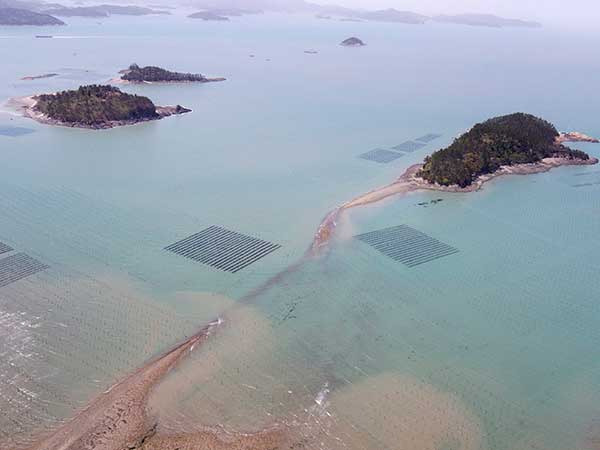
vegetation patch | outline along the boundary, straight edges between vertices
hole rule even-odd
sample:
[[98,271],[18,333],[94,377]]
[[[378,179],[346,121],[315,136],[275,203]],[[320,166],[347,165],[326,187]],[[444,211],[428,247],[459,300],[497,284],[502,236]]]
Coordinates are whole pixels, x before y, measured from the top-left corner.
[[476,125],[469,131],[459,137],[448,147],[440,150],[427,157],[424,165],[417,175],[431,183],[437,183],[444,186],[457,185],[461,187],[469,186],[478,176],[495,172],[503,166],[540,162],[542,159],[551,157],[573,159],[588,160],[589,156],[584,152],[566,147],[557,142],[559,134],[555,127],[547,121],[528,114],[516,113],[491,119]]

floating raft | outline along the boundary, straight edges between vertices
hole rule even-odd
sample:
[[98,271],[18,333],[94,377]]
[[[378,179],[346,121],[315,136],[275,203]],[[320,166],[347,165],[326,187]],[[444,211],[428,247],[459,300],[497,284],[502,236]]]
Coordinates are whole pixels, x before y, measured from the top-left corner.
[[247,267],[281,247],[282,246],[216,226],[212,226],[204,230],[166,247],[165,250],[224,271],[235,273]]
[[0,242],[0,254],[2,254],[7,253],[13,250],[13,248],[4,243]]
[[18,253],[0,260],[0,287],[3,287],[42,271],[48,269],[49,267],[37,260],[23,253]]
[[404,156],[404,154],[394,151],[383,149],[378,148],[359,155],[359,158],[380,163],[386,164],[391,162]]
[[441,137],[443,135],[434,133],[430,133],[415,139],[415,141],[419,141],[424,143],[428,143],[432,141]]
[[407,141],[393,147],[392,148],[392,149],[405,152],[413,152],[422,148],[426,146],[427,145],[421,142],[409,141]]
[[371,246],[383,254],[394,260],[402,263],[409,267],[413,267],[460,252],[459,250],[411,227],[403,225],[393,227],[379,230],[355,236],[359,240]]
[[35,130],[27,128],[20,127],[6,126],[1,126],[0,124],[0,135],[4,136],[13,137],[17,137],[33,133]]

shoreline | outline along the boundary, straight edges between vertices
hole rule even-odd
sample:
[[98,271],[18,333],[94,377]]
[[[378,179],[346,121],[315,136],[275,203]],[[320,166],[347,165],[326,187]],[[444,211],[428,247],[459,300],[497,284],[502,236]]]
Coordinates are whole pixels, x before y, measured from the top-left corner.
[[158,116],[154,118],[146,118],[133,120],[113,121],[106,122],[98,125],[90,125],[82,123],[68,123],[53,119],[42,113],[36,110],[37,98],[41,94],[22,97],[12,97],[4,104],[15,111],[23,117],[31,119],[41,124],[71,128],[75,128],[95,130],[111,129],[117,127],[135,125],[141,123],[150,122],[162,119],[166,117],[192,112],[191,109],[178,106],[155,106]]
[[222,319],[217,319],[183,342],[173,347],[136,370],[90,401],[85,407],[57,429],[31,446],[29,450],[62,450],[72,448],[136,449],[141,447],[145,441],[156,433],[157,424],[152,422],[146,410],[147,400],[154,386],[158,383],[190,353],[196,345],[205,342],[211,335],[213,330],[223,324]]
[[[340,217],[344,211],[354,208],[379,202],[390,197],[420,191],[434,191],[452,193],[465,193],[478,191],[482,189],[486,183],[496,178],[508,175],[528,175],[548,172],[554,168],[564,166],[598,165],[599,159],[590,156],[589,160],[562,158],[546,158],[536,163],[519,164],[511,166],[503,166],[494,173],[481,175],[470,185],[464,188],[455,185],[447,186],[431,183],[417,176],[418,171],[422,168],[424,164],[415,164],[411,166],[398,178],[390,184],[372,190],[344,203],[328,213],[319,226],[315,234],[311,248],[312,254],[317,254],[325,248],[333,237]],[[598,140],[579,133],[561,133],[557,138],[557,142],[587,142],[598,143]]]

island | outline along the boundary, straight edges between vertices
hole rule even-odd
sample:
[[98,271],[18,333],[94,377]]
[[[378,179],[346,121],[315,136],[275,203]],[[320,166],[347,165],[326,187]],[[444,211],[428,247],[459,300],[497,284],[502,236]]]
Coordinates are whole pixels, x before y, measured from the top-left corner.
[[141,67],[135,63],[119,73],[123,74],[119,80],[120,82],[141,83],[171,83],[194,82],[202,83],[224,81],[226,78],[208,78],[201,74],[173,72],[154,66]]
[[228,21],[230,20],[227,16],[221,15],[215,12],[211,11],[200,11],[202,12],[197,12],[187,16],[189,17],[187,18],[197,19],[201,19],[205,21]]
[[78,6],[70,7],[59,5],[53,5],[49,8],[44,10],[45,13],[51,14],[64,17],[82,17],[97,18],[108,17],[112,15],[142,16],[147,15],[167,15],[171,13],[167,11],[157,10],[139,6],[123,6],[119,5],[101,4],[103,5],[91,6]]
[[25,9],[13,8],[0,8],[0,25],[21,26],[52,26],[65,25],[64,22],[51,15],[47,14],[30,11]]
[[50,78],[58,76],[58,74],[56,73],[49,73],[45,74],[32,76],[26,76],[21,78],[21,80],[26,81],[30,81],[34,80]]
[[358,47],[367,45],[360,39],[355,37],[351,37],[349,38],[344,40],[340,45],[350,47]]
[[124,93],[116,87],[105,85],[80,86],[77,90],[64,91],[53,94],[45,94],[17,99],[13,99],[9,104],[18,108],[24,116],[46,124],[91,129],[104,129],[161,119],[168,116],[186,113],[192,111],[179,105],[175,106],[157,106],[147,97]]
[[562,145],[560,134],[553,125],[546,121],[529,114],[516,113],[509,115],[497,117],[475,125],[472,129],[459,137],[448,147],[440,150],[427,157],[422,168],[417,175],[430,183],[445,186],[457,185],[462,188],[469,186],[479,177],[495,173],[503,167],[525,164],[536,165],[548,158],[565,164],[584,163],[590,160],[590,156],[579,150],[574,150]]
[[207,21],[229,21],[231,17],[239,17],[245,15],[249,15],[260,14],[264,12],[259,9],[247,9],[232,7],[230,8],[210,8],[188,15],[188,18],[199,19]]
[[354,16],[364,20],[378,22],[400,23],[407,24],[425,24],[429,17],[409,11],[401,11],[391,8],[382,10],[358,12]]
[[546,172],[556,167],[572,165],[577,166],[598,164],[598,159],[591,157],[583,151],[571,149],[562,144],[569,142],[599,143],[598,139],[577,132],[559,133],[553,125],[542,119],[526,113],[516,113],[490,119],[476,125],[470,130],[459,137],[448,147],[437,151],[425,158],[423,164],[416,164],[408,168],[401,176],[391,183],[361,195],[339,206],[327,214],[318,228],[310,250],[316,255],[326,251],[344,212],[351,209],[378,202],[390,197],[424,190],[463,193],[479,190],[487,182],[497,177],[507,175],[525,175]]
[[442,23],[448,23],[475,26],[482,26],[498,28],[507,27],[538,28],[542,26],[541,24],[537,22],[505,18],[489,14],[462,14],[458,15],[440,15],[433,17],[434,21]]

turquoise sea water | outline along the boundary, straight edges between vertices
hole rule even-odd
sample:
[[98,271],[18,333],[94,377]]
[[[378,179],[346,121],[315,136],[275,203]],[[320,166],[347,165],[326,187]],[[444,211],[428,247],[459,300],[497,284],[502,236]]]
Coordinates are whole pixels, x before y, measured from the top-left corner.
[[[599,136],[597,75],[600,63],[592,58],[600,37],[556,30],[504,30],[463,27],[339,23],[298,16],[268,15],[236,19],[229,23],[200,23],[177,17],[69,21],[69,26],[57,29],[0,28],[0,99],[107,81],[132,62],[227,77],[226,83],[123,87],[127,91],[147,95],[158,104],[183,104],[194,113],[105,132],[49,127],[6,113],[0,114],[0,127],[30,128],[34,133],[0,137],[3,173],[0,182],[0,241],[49,265],[50,269],[0,289],[0,443],[24,444],[32,435],[67,417],[125,373],[221,314],[226,320],[222,330],[164,383],[153,402],[165,430],[215,425],[248,432],[278,422],[318,423],[305,429],[309,448],[562,449],[587,448],[596,435],[600,372],[595,353],[600,312],[597,305],[600,208],[598,167],[561,168],[545,174],[494,180],[482,192],[467,194],[416,193],[350,212],[342,220],[339,239],[325,258],[301,260],[321,220],[334,206],[387,182],[479,120],[503,113],[525,111],[542,116],[561,128]],[[223,273],[165,251],[164,247],[214,224],[283,245],[281,249],[237,274]],[[410,269],[383,256],[351,236],[400,224],[408,225],[459,249],[459,253]],[[356,157],[376,147],[388,148],[430,132],[443,134],[428,146],[385,166]],[[369,43],[358,50],[337,45],[352,34]],[[22,76],[59,72],[56,78],[20,82]],[[582,144],[577,146],[598,157],[600,148]],[[35,39],[34,34],[55,34],[55,39]],[[440,204],[419,205],[440,198]]]

